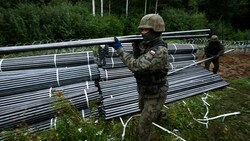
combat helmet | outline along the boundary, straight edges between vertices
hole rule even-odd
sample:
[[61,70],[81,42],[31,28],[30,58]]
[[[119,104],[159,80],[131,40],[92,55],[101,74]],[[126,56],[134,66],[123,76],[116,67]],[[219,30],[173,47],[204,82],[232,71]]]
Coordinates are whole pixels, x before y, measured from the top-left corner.
[[138,27],[139,29],[146,28],[152,29],[156,32],[161,32],[165,31],[165,24],[163,19],[160,15],[156,14],[148,14],[143,17],[142,18]]
[[216,35],[212,35],[211,37],[211,41],[217,41],[218,40],[218,36]]

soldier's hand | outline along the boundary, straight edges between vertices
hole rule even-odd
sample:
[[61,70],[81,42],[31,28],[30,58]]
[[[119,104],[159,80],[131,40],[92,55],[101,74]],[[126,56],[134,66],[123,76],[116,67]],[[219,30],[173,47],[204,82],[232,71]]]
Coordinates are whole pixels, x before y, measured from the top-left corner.
[[121,43],[117,37],[114,37],[115,43],[110,45],[111,46],[115,49],[117,50],[118,49],[123,46],[121,44]]

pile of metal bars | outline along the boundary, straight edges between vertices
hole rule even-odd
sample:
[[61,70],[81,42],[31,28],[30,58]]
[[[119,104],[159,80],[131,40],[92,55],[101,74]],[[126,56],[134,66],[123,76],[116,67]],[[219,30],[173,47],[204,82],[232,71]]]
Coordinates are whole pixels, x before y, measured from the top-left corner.
[[[178,69],[184,67],[197,62],[197,58],[195,54],[198,50],[198,48],[191,44],[168,44],[169,56],[168,60],[169,62],[169,72],[168,79],[169,87],[167,99],[165,103],[169,103],[183,99],[212,90],[224,87],[229,84],[221,78],[221,77],[208,71],[204,69],[198,64],[178,72],[170,73]],[[116,53],[116,51],[109,47],[110,48],[99,48],[102,49],[108,49],[108,51],[103,51],[107,53],[106,58],[102,58],[106,63],[101,65],[103,69],[100,69],[100,77],[102,81],[100,82],[101,98],[101,106],[102,112],[107,120],[109,119],[135,113],[140,111],[138,104],[138,95],[136,86],[136,82],[132,72],[124,65]],[[132,44],[127,44],[127,43],[123,45],[126,51],[132,52]]]
[[49,55],[25,57],[4,59],[1,60],[0,85],[0,130],[17,128],[19,124],[25,123],[29,125],[32,130],[32,127],[37,127],[36,130],[50,129],[55,123],[56,114],[55,114],[57,109],[51,105],[53,103],[57,103],[58,101],[57,97],[62,97],[70,102],[75,107],[79,110],[79,114],[84,118],[88,117],[91,115],[95,116],[99,114],[97,108],[91,113],[89,105],[91,101],[99,101],[99,88],[96,86],[100,78],[99,68],[94,59],[93,52],[91,51],[87,51],[85,52],[67,53],[63,54]]
[[[48,55],[1,59],[0,60],[0,131],[7,129],[15,129],[20,123],[25,123],[29,125],[29,132],[41,131],[56,127],[57,120],[56,109],[50,104],[58,102],[58,97],[63,97],[76,107],[81,117],[97,116],[104,113],[105,118],[109,119],[135,113],[140,111],[138,104],[138,94],[136,88],[136,82],[132,72],[122,63],[115,50],[106,44],[114,43],[114,38],[102,38],[98,39],[93,39],[54,43],[6,47],[0,47],[0,54],[5,54],[28,51],[72,47],[79,47],[93,45],[100,45],[99,53],[96,61],[92,51]],[[175,72],[176,70],[197,62],[197,58],[195,54],[198,50],[197,46],[190,44],[168,44],[169,58],[168,56],[169,66],[169,74],[168,78],[169,88],[166,104],[222,87],[229,85],[221,77],[204,69],[198,64],[180,71]],[[170,32],[163,32],[163,39],[185,38],[208,37],[205,32],[210,32],[209,28],[208,29],[197,30]],[[140,35],[131,35],[129,36],[122,36],[118,37],[127,52],[132,52],[132,46],[131,42],[143,39]],[[90,110],[89,104],[93,101],[99,101],[100,105],[94,110]]]

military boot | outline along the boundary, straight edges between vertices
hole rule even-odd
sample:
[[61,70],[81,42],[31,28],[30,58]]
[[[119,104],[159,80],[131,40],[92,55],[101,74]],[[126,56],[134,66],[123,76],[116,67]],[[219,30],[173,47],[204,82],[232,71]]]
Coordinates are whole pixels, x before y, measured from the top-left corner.
[[159,122],[162,118],[166,116],[166,112],[163,110],[161,110],[158,117],[157,116],[156,122]]

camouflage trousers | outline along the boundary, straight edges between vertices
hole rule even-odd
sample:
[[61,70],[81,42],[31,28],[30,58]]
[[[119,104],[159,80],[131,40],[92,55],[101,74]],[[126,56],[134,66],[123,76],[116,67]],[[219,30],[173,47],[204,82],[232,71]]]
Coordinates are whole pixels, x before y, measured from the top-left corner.
[[[213,70],[213,73],[216,74],[218,72],[219,68],[219,58],[217,57],[210,60],[207,60],[205,63],[205,70],[206,68],[209,72],[210,71],[209,67],[210,69],[210,65],[212,62],[214,66]],[[208,58],[210,57],[205,57]]]
[[149,95],[151,94],[140,93],[140,87],[138,87],[139,99],[139,107],[141,110],[141,116],[139,121],[138,130],[138,141],[149,141],[150,139],[150,130],[153,122],[158,118],[160,111],[166,100],[167,94],[168,86],[162,86],[157,94]]

